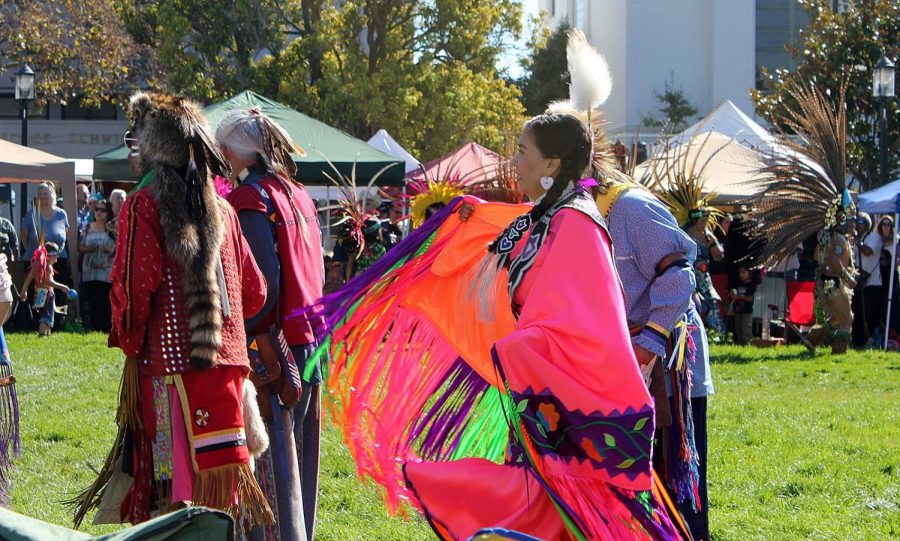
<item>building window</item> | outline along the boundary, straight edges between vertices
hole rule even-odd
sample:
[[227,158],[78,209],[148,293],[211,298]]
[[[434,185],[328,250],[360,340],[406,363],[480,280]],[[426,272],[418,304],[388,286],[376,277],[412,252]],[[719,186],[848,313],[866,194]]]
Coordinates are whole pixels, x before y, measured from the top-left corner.
[[550,0],[550,16],[555,18],[556,14],[556,0]]
[[585,19],[584,21],[585,4],[585,0],[575,0],[574,5],[574,10],[573,27],[584,31]]
[[118,120],[119,115],[117,106],[111,102],[104,102],[98,107],[85,107],[76,99],[66,105],[62,106],[62,119],[67,120],[71,120],[75,119],[82,120]]
[[[11,92],[7,93],[0,93],[0,119],[15,119],[19,118],[19,102],[15,100],[15,94]],[[46,104],[42,105],[37,105],[34,101],[30,101],[28,108],[28,116],[35,119],[48,118],[48,108]]]
[[802,43],[801,30],[809,24],[809,17],[798,0],[756,0],[756,66],[757,78],[756,85],[757,89],[765,90],[767,82],[762,75],[763,68],[773,71],[782,68],[791,70],[796,68],[797,60],[785,49],[789,45],[798,45]]

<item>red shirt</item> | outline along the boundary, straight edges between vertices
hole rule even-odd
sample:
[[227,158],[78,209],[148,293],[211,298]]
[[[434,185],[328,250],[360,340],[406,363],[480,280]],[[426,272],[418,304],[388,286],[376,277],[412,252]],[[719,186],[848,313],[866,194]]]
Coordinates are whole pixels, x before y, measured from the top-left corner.
[[[180,266],[166,253],[163,233],[160,223],[155,189],[150,186],[138,191],[127,199],[118,218],[118,234],[115,257],[111,274],[112,290],[110,295],[113,319],[109,342],[110,347],[119,347],[128,357],[138,358],[140,373],[147,375],[162,375],[189,371],[190,335],[187,309],[181,285],[182,275]],[[222,344],[217,356],[218,365],[239,366],[249,369],[243,320],[256,314],[265,302],[266,282],[259,270],[242,235],[236,215],[223,199],[219,201],[225,223],[225,236],[221,250],[221,260],[225,278],[229,312],[222,325]]]
[[[289,345],[293,346],[314,343],[320,322],[290,317],[294,312],[311,305],[321,298],[324,281],[324,265],[317,211],[308,191],[300,184],[289,181],[293,195],[292,200],[281,183],[275,177],[254,175],[249,177],[229,194],[227,199],[236,212],[253,211],[268,215],[274,226],[273,242],[277,244],[277,252],[280,268],[278,305],[257,324],[254,334],[266,332],[277,319]],[[251,182],[264,188],[275,214],[269,214],[262,194]],[[294,205],[306,223],[305,233],[297,222]]]

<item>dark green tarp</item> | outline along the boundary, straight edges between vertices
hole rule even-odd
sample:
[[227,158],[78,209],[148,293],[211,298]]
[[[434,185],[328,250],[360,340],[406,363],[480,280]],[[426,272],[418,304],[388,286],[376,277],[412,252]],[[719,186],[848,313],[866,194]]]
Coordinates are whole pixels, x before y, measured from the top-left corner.
[[[291,136],[307,153],[306,157],[294,156],[298,169],[297,179],[306,184],[315,185],[332,185],[324,173],[334,177],[335,173],[325,158],[333,163],[342,175],[349,177],[355,161],[357,184],[364,186],[382,168],[392,163],[396,164],[379,177],[378,185],[403,185],[404,164],[366,143],[295,110],[250,91],[244,91],[225,101],[208,106],[204,110],[213,133],[223,117],[230,110],[258,107],[287,131]],[[138,180],[128,165],[126,147],[119,146],[94,157],[93,178],[103,180]]]
[[87,534],[34,519],[0,508],[0,540],[7,541],[182,541],[226,541],[234,539],[234,522],[229,515],[221,511],[200,507],[185,509],[164,515],[136,526],[128,527],[113,533],[93,538]]

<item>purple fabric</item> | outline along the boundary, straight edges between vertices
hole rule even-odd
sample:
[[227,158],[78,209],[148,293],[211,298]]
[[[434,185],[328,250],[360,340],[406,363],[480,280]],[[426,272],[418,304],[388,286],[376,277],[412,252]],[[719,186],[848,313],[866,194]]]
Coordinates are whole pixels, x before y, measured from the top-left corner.
[[311,319],[326,314],[326,325],[325,334],[330,333],[344,318],[364,291],[375,282],[384,277],[394,266],[412,256],[422,247],[456,209],[462,198],[457,196],[446,206],[423,223],[366,270],[349,281],[338,291],[324,297],[311,306],[294,312],[290,317],[295,318],[305,317]]
[[[12,457],[18,455],[20,450],[19,423],[19,410],[15,385],[0,387],[0,505],[6,505],[9,500],[8,490],[9,476]],[[4,378],[12,375],[12,369],[4,334],[0,328],[0,363],[0,378]]]
[[565,462],[589,460],[595,469],[608,471],[612,477],[623,473],[632,480],[650,468],[650,452],[655,422],[652,408],[648,407],[640,411],[629,410],[602,415],[597,412],[586,413],[576,410],[567,410],[561,401],[547,390],[536,392],[528,388],[521,392],[512,391],[511,396],[519,411],[519,417],[525,430],[530,436],[537,452]]
[[[466,363],[460,357],[448,371],[446,379],[447,383],[443,391],[411,430],[409,436],[409,442],[423,438],[419,452],[421,459],[431,461],[444,461],[450,459],[458,446],[465,427],[462,424],[476,403],[490,387],[489,383],[480,376]],[[448,443],[452,435],[452,441]]]

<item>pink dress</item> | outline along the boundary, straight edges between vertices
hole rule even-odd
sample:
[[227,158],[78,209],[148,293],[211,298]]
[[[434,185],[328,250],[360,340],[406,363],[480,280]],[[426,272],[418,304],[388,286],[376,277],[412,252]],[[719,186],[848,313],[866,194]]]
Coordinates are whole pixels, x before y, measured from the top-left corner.
[[[510,530],[547,540],[584,539],[678,539],[678,535],[654,495],[650,453],[654,422],[652,403],[637,366],[626,323],[623,295],[602,220],[585,198],[577,208],[563,207],[551,219],[543,243],[519,241],[517,249],[536,256],[509,300],[507,269],[479,282],[473,270],[485,262],[485,248],[506,226],[531,207],[479,202],[473,217],[463,224],[453,213],[458,201],[421,226],[368,271],[319,303],[329,318],[328,350],[333,358],[328,385],[335,415],[361,475],[369,477],[385,488],[385,500],[392,513],[407,503],[421,510],[441,539],[468,539],[486,527]],[[492,315],[484,313],[481,299],[497,297]]]
[[606,233],[589,217],[575,209],[562,209],[552,218],[549,235],[515,293],[514,302],[519,314],[515,330],[495,344],[494,355],[518,411],[528,451],[511,453],[505,465],[474,458],[448,462],[409,461],[405,466],[406,479],[435,530],[445,539],[467,539],[485,527],[505,528],[548,540],[574,538],[566,528],[565,520],[577,523],[588,538],[621,540],[663,537],[671,531],[664,517],[653,510],[638,518],[629,504],[650,496],[638,492],[651,490],[650,447],[653,431],[653,411],[634,356],[626,322],[623,298]]

